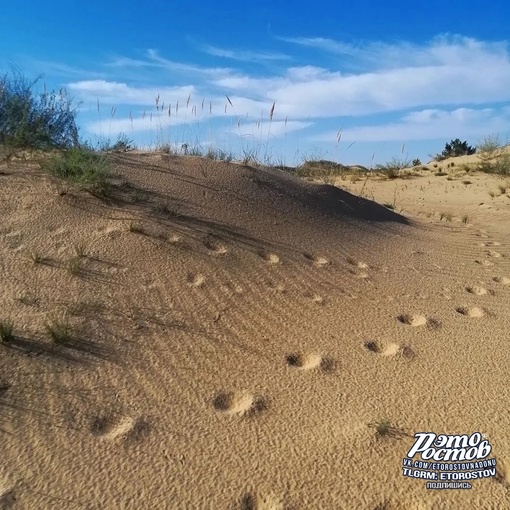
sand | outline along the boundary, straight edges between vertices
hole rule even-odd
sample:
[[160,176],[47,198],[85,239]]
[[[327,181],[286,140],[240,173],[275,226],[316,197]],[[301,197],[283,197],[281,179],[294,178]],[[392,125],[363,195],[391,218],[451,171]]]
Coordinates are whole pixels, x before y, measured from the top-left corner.
[[[0,318],[14,320],[15,339],[0,346],[0,506],[9,509],[217,509],[239,510],[364,509],[505,509],[510,507],[510,344],[510,194],[499,190],[502,178],[449,168],[447,176],[436,176],[432,168],[405,179],[336,180],[336,186],[302,181],[276,170],[263,170],[189,157],[152,154],[115,155],[116,193],[109,201],[52,181],[35,163],[15,162],[0,168]],[[471,490],[426,490],[425,481],[402,476],[402,460],[414,442],[414,433],[428,431],[451,434],[486,433],[498,463],[497,477],[473,481]],[[44,327],[53,320],[67,321],[73,330],[66,345],[53,345]],[[386,419],[390,424],[386,434],[378,434],[374,425]]]

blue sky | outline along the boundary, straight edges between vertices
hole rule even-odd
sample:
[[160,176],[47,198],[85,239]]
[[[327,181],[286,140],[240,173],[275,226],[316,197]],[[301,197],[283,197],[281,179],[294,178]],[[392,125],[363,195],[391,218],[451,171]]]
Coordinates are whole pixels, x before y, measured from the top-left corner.
[[413,2],[388,1],[328,2],[323,1],[191,2],[137,2],[133,0],[73,2],[58,0],[50,2],[30,1],[9,2],[0,9],[0,70],[7,72],[12,62],[31,78],[43,73],[48,88],[65,86],[77,101],[82,101],[78,120],[84,139],[115,138],[121,131],[141,146],[196,144],[240,153],[254,153],[291,165],[309,156],[368,165],[396,158],[421,158],[425,163],[452,138],[462,138],[473,144],[496,132],[505,142],[510,136],[510,12],[506,2],[444,1]]

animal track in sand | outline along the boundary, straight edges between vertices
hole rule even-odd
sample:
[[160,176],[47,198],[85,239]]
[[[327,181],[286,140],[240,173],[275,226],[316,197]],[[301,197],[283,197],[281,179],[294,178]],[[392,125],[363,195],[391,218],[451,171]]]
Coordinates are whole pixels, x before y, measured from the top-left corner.
[[502,257],[501,253],[492,250],[488,250],[487,253],[487,254],[489,257],[498,258]]
[[369,278],[369,274],[365,271],[363,270],[351,269],[350,272],[352,274],[359,278],[364,279],[365,279]]
[[481,296],[486,295],[488,291],[485,288],[477,286],[470,286],[465,288],[466,291],[477,296]]
[[367,341],[364,345],[367,350],[374,353],[389,357],[403,357],[409,359],[414,358],[414,351],[410,346],[406,345],[402,346],[396,343],[391,343],[382,345],[378,342],[374,341]]
[[471,308],[461,306],[463,307],[457,307],[456,310],[459,313],[465,316],[472,318],[479,318],[484,316],[485,315],[485,311],[481,308],[477,307],[471,307]]
[[397,319],[402,323],[411,326],[415,327],[422,326],[426,324],[427,324],[427,319],[423,315],[415,314],[402,314],[397,317]]
[[238,508],[240,510],[288,510],[283,497],[270,493],[263,495],[259,495],[251,493],[246,493],[241,497]]
[[304,257],[308,260],[312,262],[316,267],[322,267],[326,265],[330,264],[330,261],[324,257],[320,256],[313,255],[308,253],[303,253]]
[[311,299],[315,304],[320,305],[324,305],[325,303],[325,301],[323,297],[317,294],[312,294],[314,295],[307,295],[307,297],[311,298]]
[[359,269],[368,269],[369,266],[365,262],[359,261],[356,260],[351,257],[349,257],[348,259],[347,257],[347,262],[352,265],[357,267]]
[[267,409],[267,399],[262,396],[257,396],[247,392],[220,392],[215,397],[212,404],[215,410],[220,413],[231,415],[252,416],[258,414]]
[[277,264],[281,261],[280,260],[279,256],[273,253],[267,252],[259,252],[259,255],[262,259],[271,264]]
[[496,246],[500,246],[501,244],[500,242],[494,241],[489,241],[485,242],[479,243],[479,246],[484,247]]
[[476,263],[485,267],[495,266],[494,265],[494,263],[488,260],[482,259],[484,260],[477,260],[475,261]]
[[195,274],[188,274],[187,280],[190,287],[198,288],[202,287],[205,283],[205,278],[203,275],[199,274],[193,275]]
[[125,417],[119,424],[110,431],[102,435],[107,439],[112,440],[121,440],[130,441],[142,439],[143,437],[147,436],[150,428],[148,422],[141,418],[137,418]]
[[316,354],[308,354],[292,353],[285,356],[285,361],[288,366],[295,369],[306,370],[318,369],[323,372],[333,372],[335,369],[335,361],[331,358]]
[[221,243],[211,239],[206,239],[203,244],[213,255],[223,255],[229,252],[226,246]]
[[493,282],[494,281],[503,285],[510,285],[510,279],[506,277],[502,277],[497,276],[493,278]]

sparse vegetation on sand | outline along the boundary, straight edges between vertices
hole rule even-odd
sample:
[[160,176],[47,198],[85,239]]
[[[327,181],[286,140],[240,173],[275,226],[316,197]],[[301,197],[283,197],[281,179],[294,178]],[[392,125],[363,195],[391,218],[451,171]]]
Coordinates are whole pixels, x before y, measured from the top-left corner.
[[39,94],[34,93],[33,89],[41,77],[31,81],[24,77],[19,70],[13,68],[11,73],[0,76],[0,145],[5,159],[9,160],[20,151],[28,149],[67,149],[78,145],[78,130],[75,119],[77,111],[66,91],[62,89],[58,92],[45,90]]
[[73,337],[73,328],[65,317],[61,319],[55,319],[50,322],[46,324],[45,329],[53,343],[61,345],[65,345],[71,341]]
[[73,147],[60,154],[53,156],[48,160],[43,162],[43,168],[54,176],[68,181],[78,186],[103,196],[108,195],[111,188],[109,181],[109,164],[105,155],[97,153],[85,147]]
[[8,343],[14,341],[14,322],[9,319],[0,320],[0,341],[4,343]]

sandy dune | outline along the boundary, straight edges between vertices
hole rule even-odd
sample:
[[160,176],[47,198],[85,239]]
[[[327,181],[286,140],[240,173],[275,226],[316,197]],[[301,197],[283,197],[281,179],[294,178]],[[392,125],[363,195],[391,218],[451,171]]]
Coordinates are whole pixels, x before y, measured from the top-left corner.
[[[0,319],[13,319],[16,339],[0,346],[0,509],[196,509],[257,510],[346,509],[510,509],[510,343],[510,194],[497,189],[505,180],[482,174],[436,176],[430,169],[407,179],[357,181],[337,179],[338,187],[297,180],[288,174],[199,159],[152,154],[116,155],[116,192],[112,200],[102,200],[49,179],[35,164],[15,163],[0,168]],[[402,461],[419,431],[455,434],[487,433],[498,462],[498,477],[474,481],[472,490],[427,491],[424,481],[402,477]],[[53,320],[67,320],[73,331],[66,345],[52,344],[44,327]],[[380,437],[371,425],[386,418],[391,424],[390,433]],[[394,211],[371,200],[394,203]]]

